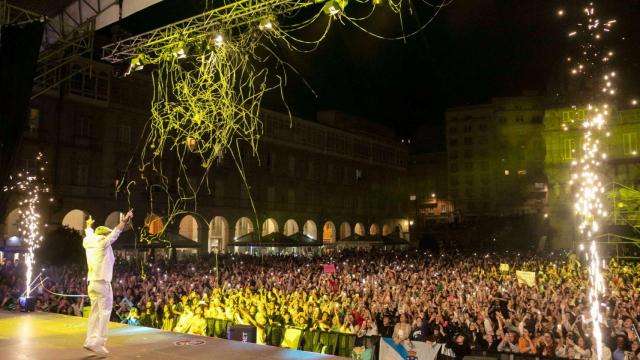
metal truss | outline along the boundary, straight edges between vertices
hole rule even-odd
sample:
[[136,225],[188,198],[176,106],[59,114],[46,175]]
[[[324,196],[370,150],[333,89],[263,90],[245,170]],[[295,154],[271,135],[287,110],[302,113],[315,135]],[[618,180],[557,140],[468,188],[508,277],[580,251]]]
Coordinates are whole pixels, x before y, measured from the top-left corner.
[[[101,14],[108,12],[119,12],[118,0],[76,0],[56,15],[47,18],[45,33],[43,37],[43,50],[45,50],[59,41],[77,37],[78,33],[84,29],[88,29],[87,23],[95,22],[95,19]],[[92,29],[95,28],[95,23]]]
[[[81,26],[79,29],[64,39],[60,39],[55,45],[48,50],[40,54],[38,61],[31,99],[33,99],[53,89],[57,89],[62,83],[74,76],[89,70],[92,65],[91,60],[93,56],[93,38],[95,22],[89,21]],[[72,62],[80,66],[73,69],[69,66]],[[81,58],[85,58],[89,61],[77,61]]]
[[47,17],[47,21],[43,43],[45,49],[59,41],[75,37],[79,30],[86,28],[86,24],[90,22],[94,22],[94,29],[98,30],[151,5],[159,2],[162,0],[135,0],[131,1],[111,0],[76,0],[55,16]]
[[0,2],[0,24],[4,25],[11,24],[17,24],[28,23],[34,21],[40,21],[45,20],[43,16],[34,12],[29,11],[9,4],[4,0]]
[[639,259],[640,257],[636,255],[640,249],[640,239],[618,235],[617,234],[607,233],[608,234],[603,234],[596,237],[596,243],[602,246],[606,246],[611,252],[611,256],[615,251],[615,257],[619,259]]
[[112,63],[120,63],[142,54],[153,55],[163,54],[165,49],[180,41],[196,40],[203,39],[211,35],[214,31],[227,33],[236,28],[257,22],[266,17],[292,13],[292,12],[312,5],[325,0],[239,0],[181,21],[104,46],[102,50],[102,60],[108,61]]

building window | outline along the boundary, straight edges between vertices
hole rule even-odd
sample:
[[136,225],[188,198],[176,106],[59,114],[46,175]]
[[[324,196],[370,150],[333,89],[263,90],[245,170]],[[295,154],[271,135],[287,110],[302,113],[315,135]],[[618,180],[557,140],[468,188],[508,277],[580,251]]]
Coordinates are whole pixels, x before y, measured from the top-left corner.
[[525,175],[527,174],[527,170],[518,170],[517,174],[520,175]]
[[276,155],[273,153],[269,151],[267,153],[267,168],[269,173],[273,174],[275,173],[275,169]]
[[129,144],[131,143],[131,127],[128,125],[120,125],[119,128],[118,138],[119,142]]
[[488,142],[488,138],[485,136],[483,136],[478,138],[478,143],[481,145],[486,145]]
[[240,186],[240,199],[243,200],[248,200],[249,197],[248,194],[246,187],[244,183],[241,183]]
[[454,138],[454,139],[449,140],[449,145],[452,146],[457,146],[458,144],[458,139]]
[[69,85],[69,92],[72,94],[96,100],[108,101],[109,97],[109,89],[110,77],[108,73],[104,71],[98,73],[92,72],[87,69],[83,69],[79,64],[74,64],[71,68],[72,77],[71,77]]
[[471,137],[465,137],[464,140],[464,144],[467,145],[473,145],[473,138]]
[[291,155],[290,155],[288,159],[288,168],[290,178],[295,176],[295,157]]
[[91,137],[91,123],[89,118],[84,116],[79,118],[77,122],[78,130],[78,135],[81,137]]
[[349,183],[349,174],[350,176],[349,168],[344,166],[342,176],[344,185],[348,185]]
[[356,181],[360,181],[361,180],[363,176],[362,171],[361,169],[356,169],[355,173],[355,177]]
[[522,116],[518,116],[515,118],[515,122],[518,123],[523,123],[524,121],[524,117]]
[[289,189],[287,195],[287,201],[290,207],[294,204],[295,204],[295,190],[293,189]]
[[276,196],[275,189],[276,188],[272,186],[268,186],[267,189],[267,200],[270,204],[271,203],[275,202]]
[[576,144],[575,139],[564,139],[563,144],[563,159],[566,160],[573,159],[575,155]]
[[32,109],[34,108],[30,109],[30,114],[28,126],[28,129],[30,133],[37,133],[39,129],[40,121],[40,110],[38,109]]
[[624,154],[627,155],[636,155],[637,153],[637,133],[627,133],[623,134],[623,142]]
[[315,173],[314,167],[314,163],[313,161],[309,161],[308,163],[307,174],[308,179],[314,179],[314,171]]
[[327,179],[329,182],[333,182],[334,180],[335,173],[333,164],[329,163],[328,165],[327,163]]
[[26,158],[28,159],[24,159],[24,171],[25,169],[28,173],[33,175],[37,173],[38,169],[37,166],[37,162],[35,159],[31,158]]
[[456,151],[452,151],[450,152],[449,153],[449,158],[453,160],[458,158],[458,152]]
[[219,199],[224,197],[224,182],[220,180],[216,180],[214,184],[215,184],[214,193],[214,197]]
[[504,169],[506,170],[504,170],[504,175],[507,176],[510,174],[509,170]]
[[473,171],[473,163],[471,162],[466,162],[464,165],[464,170],[467,171]]
[[449,133],[453,134],[457,133],[457,129],[458,130],[456,126],[451,126],[449,129]]
[[470,149],[465,149],[464,152],[464,157],[465,159],[469,159],[473,157],[473,151]]
[[584,120],[585,118],[586,111],[584,110],[575,110],[573,111],[566,111],[562,113],[562,116],[563,122],[567,122],[579,120]]
[[86,164],[78,164],[76,170],[76,185],[87,185],[88,183],[88,178],[89,166]]

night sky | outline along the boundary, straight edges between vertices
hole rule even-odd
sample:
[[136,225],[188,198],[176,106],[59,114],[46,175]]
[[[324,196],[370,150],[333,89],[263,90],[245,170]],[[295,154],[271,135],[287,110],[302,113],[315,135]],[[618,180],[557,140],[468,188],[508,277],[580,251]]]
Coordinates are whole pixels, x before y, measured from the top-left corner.
[[[579,1],[533,0],[454,0],[450,6],[445,7],[425,31],[405,42],[378,40],[348,25],[334,24],[327,39],[315,53],[305,54],[282,51],[281,55],[294,66],[311,85],[319,96],[315,98],[295,75],[286,90],[286,99],[295,114],[314,119],[317,110],[335,109],[365,117],[393,128],[400,137],[407,137],[419,130],[444,124],[444,109],[453,106],[486,102],[495,96],[516,96],[529,89],[546,95],[555,93],[567,71],[564,61],[568,47],[567,34],[572,24],[556,14],[558,9],[570,10]],[[623,79],[622,99],[629,99],[637,94],[640,82],[640,0],[600,0],[608,8],[602,10],[618,20],[617,36],[626,38],[616,50],[618,67]],[[169,0],[126,20],[119,26],[132,34],[197,13],[202,1]],[[368,28],[378,33],[397,34],[399,29],[397,16],[387,10],[381,12],[368,24]],[[417,16],[404,18],[406,28],[413,29],[431,16],[433,10],[418,0],[414,0]],[[267,99],[265,106],[278,109],[278,101]]]

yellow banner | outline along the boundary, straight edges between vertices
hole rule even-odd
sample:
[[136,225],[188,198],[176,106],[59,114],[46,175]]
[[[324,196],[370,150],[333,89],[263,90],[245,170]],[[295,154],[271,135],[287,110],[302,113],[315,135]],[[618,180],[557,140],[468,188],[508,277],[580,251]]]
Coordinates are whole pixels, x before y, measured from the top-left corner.
[[509,270],[509,265],[504,263],[501,263],[499,268],[500,270],[500,271],[504,272],[508,272]]
[[291,328],[287,328],[285,331],[284,337],[280,346],[280,347],[284,348],[293,349],[297,349],[298,347],[302,331],[301,329]]
[[529,286],[535,286],[536,284],[535,276],[535,272],[525,271],[518,271],[520,270],[516,271],[516,277],[519,284],[524,283]]

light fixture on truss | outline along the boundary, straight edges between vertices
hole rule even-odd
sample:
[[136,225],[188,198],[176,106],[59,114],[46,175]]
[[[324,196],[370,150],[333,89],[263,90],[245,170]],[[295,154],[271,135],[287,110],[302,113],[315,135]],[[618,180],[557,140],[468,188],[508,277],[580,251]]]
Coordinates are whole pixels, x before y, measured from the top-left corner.
[[338,16],[342,14],[345,8],[348,4],[348,0],[330,0],[324,5],[323,10],[327,15],[334,16]]

